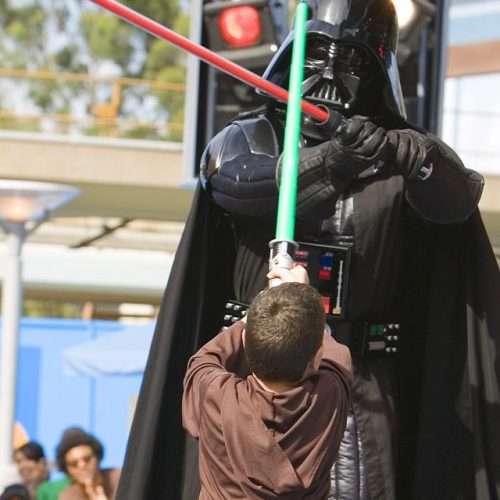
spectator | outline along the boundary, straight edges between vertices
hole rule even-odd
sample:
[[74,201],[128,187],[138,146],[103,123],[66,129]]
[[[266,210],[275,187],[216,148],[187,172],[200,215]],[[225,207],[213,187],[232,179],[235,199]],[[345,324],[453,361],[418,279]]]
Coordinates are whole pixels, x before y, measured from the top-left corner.
[[[43,483],[37,488],[36,495],[36,500],[59,500],[59,494],[68,486],[73,482],[69,476],[65,476],[62,478],[57,480],[49,481]],[[84,433],[83,429],[79,427],[69,427],[62,433],[61,440],[70,435],[74,433]]]
[[92,435],[78,429],[63,434],[56,450],[56,458],[59,469],[68,475],[73,482],[60,493],[59,500],[110,500],[114,498],[121,469],[101,469],[100,464],[104,454],[104,449],[102,443]]
[[[15,450],[14,455],[14,461],[20,475],[22,484],[26,489],[28,493],[27,498],[34,498],[36,489],[38,485],[48,480],[50,472],[45,456],[43,447],[38,443],[34,441],[30,441]],[[12,485],[13,490],[19,485]],[[19,492],[22,489],[18,488]],[[19,495],[22,493],[15,493]]]

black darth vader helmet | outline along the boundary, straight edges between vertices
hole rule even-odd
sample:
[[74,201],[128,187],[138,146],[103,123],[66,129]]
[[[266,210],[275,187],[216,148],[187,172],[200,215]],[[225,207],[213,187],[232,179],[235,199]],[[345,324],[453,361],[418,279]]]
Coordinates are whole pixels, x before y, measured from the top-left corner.
[[[378,113],[405,118],[405,113],[396,58],[398,28],[395,8],[391,0],[306,0],[309,7],[309,17],[306,27],[306,56],[304,69],[303,96],[309,101],[338,109],[347,115]],[[288,87],[289,72],[294,34],[292,29],[264,73],[264,78],[282,87]]]

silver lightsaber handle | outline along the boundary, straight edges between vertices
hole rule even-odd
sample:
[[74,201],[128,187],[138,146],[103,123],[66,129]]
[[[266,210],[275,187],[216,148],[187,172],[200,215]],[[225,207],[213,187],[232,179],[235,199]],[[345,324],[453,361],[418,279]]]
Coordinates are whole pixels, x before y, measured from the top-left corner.
[[[270,249],[269,270],[277,268],[291,269],[293,266],[295,255],[298,245],[295,241],[289,240],[275,240],[270,241],[269,245]],[[269,288],[281,284],[281,280],[278,278],[269,279]]]

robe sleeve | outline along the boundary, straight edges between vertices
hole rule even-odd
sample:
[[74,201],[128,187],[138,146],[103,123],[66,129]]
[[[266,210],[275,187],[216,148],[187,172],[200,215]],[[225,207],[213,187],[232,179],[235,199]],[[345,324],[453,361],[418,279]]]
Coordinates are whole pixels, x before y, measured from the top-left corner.
[[350,399],[351,387],[353,381],[352,366],[352,362],[350,354],[346,347],[333,340],[330,335],[326,335],[323,344],[323,351],[322,360],[320,364],[320,371],[323,375],[327,374],[336,380],[341,388],[345,391],[344,398],[348,400]]
[[202,409],[204,402],[204,397],[209,387],[216,381],[222,387],[225,381],[233,377],[244,378],[250,374],[246,361],[242,338],[242,333],[244,326],[243,322],[238,322],[230,328],[221,332],[204,346],[189,360],[184,381],[184,390],[182,402],[182,417],[183,427],[196,439],[199,435],[199,429]]

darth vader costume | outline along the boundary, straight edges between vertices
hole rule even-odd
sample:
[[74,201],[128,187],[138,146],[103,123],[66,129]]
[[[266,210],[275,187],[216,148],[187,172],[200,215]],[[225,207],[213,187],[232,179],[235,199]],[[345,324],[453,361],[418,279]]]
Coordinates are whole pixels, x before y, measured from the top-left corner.
[[[353,410],[332,479],[330,497],[338,500],[445,499],[500,499],[500,462],[499,319],[500,278],[497,264],[476,207],[484,184],[481,175],[465,168],[456,154],[438,138],[405,122],[396,59],[397,27],[393,5],[389,0],[345,1],[310,0],[303,93],[310,101],[344,114],[343,126],[333,131],[305,118],[302,129],[297,200],[296,240],[323,248],[347,249],[349,256],[342,271],[346,292],[341,315],[327,309],[333,334],[352,347],[354,364]],[[247,304],[266,283],[270,239],[273,240],[285,112],[281,104],[270,101],[265,107],[234,120],[208,144],[202,160],[202,176],[171,273],[149,357],[131,433],[118,494],[118,499],[196,499],[198,494],[196,444],[182,432],[180,409],[183,376],[188,358],[221,328],[228,299]],[[287,86],[292,31],[263,75],[278,85]],[[358,334],[396,326],[394,349],[383,339]]]

